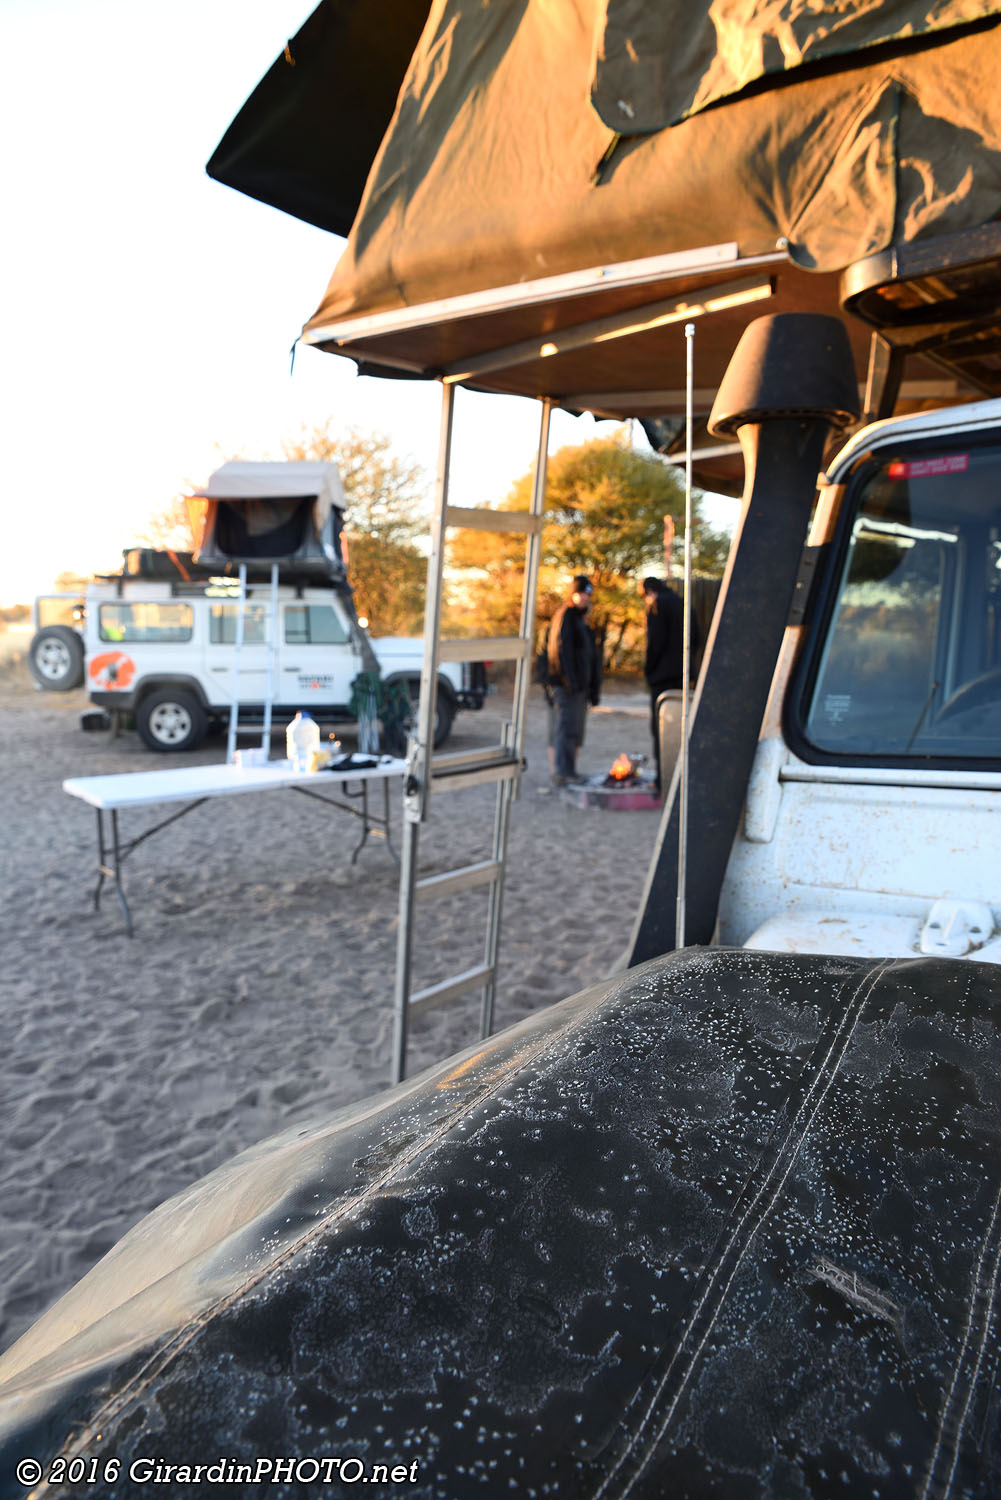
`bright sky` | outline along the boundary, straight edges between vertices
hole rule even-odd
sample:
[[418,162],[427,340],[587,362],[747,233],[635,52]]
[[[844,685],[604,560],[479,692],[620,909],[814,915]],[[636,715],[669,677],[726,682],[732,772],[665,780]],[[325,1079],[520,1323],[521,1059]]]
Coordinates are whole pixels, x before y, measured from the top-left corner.
[[[321,297],[344,242],[208,180],[204,165],[248,94],[313,7],[309,0],[172,0],[170,5],[137,4],[135,0],[2,0],[0,38],[7,64],[0,100],[0,129],[5,145],[5,229],[0,242],[0,382],[4,438],[4,546],[0,554],[0,605],[29,601],[63,571],[112,570],[151,514],[230,455],[280,458],[280,439],[325,420],[388,433],[397,449],[434,472],[440,398],[436,384],[359,379],[351,362],[300,347],[290,376],[289,348]],[[536,402],[459,394],[452,465],[456,503],[499,498],[534,459],[539,414]],[[594,436],[594,421],[555,413],[552,447]]]

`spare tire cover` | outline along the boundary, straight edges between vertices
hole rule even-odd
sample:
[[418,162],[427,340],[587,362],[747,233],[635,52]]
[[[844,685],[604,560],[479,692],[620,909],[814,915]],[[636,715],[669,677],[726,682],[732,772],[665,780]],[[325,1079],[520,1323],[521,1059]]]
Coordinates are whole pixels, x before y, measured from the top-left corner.
[[147,1218],[0,1361],[4,1475],[27,1452],[55,1479],[38,1493],[64,1492],[52,1456],[95,1455],[119,1477],[92,1493],[148,1495],[153,1462],[169,1466],[177,1489],[201,1466],[223,1465],[193,1480],[265,1480],[267,1494],[329,1493],[357,1480],[448,1500],[486,1493],[576,1496],[995,1496],[1001,1492],[995,1296],[1001,1247],[1001,986],[990,967],[936,960],[866,962],[832,957],[687,950],[572,998],[381,1097],[251,1150]]

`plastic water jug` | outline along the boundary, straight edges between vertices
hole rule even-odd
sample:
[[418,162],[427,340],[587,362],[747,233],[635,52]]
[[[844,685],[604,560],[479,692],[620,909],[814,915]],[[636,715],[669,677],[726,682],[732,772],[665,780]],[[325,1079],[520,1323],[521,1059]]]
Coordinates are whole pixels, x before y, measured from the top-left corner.
[[294,718],[288,725],[286,731],[286,752],[293,769],[297,771],[310,770],[312,753],[319,749],[320,741],[319,727],[308,712],[297,712]]

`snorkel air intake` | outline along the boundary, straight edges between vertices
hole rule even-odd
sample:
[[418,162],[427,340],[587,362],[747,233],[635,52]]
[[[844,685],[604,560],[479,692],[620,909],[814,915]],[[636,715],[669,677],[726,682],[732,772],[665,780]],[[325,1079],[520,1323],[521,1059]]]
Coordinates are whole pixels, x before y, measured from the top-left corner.
[[[713,435],[737,435],[744,455],[745,479],[741,513],[730,554],[694,700],[689,756],[689,830],[685,936],[687,944],[709,944],[713,936],[721,887],[740,816],[773,674],[793,596],[819,471],[829,434],[859,417],[855,364],[844,325],[832,316],[791,313],[757,319],[745,329],[718,391],[708,426]],[[672,950],[675,946],[680,789],[677,769],[668,794],[631,946],[630,966]]]

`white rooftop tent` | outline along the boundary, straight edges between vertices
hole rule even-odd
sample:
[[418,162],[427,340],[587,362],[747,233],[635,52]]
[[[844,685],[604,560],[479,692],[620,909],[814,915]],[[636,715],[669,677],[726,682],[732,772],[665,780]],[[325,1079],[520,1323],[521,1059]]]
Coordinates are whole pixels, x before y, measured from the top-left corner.
[[213,472],[206,483],[187,497],[196,535],[195,558],[203,566],[228,563],[280,564],[296,572],[342,581],[346,576],[340,538],[346,499],[337,466],[331,462],[229,461]]

